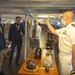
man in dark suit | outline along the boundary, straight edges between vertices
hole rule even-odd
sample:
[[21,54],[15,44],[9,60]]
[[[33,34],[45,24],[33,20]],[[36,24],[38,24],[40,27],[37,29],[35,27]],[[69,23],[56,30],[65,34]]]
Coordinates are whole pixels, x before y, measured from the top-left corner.
[[5,40],[4,33],[4,29],[1,23],[0,24],[0,51],[4,49],[5,47]]
[[24,33],[24,27],[21,22],[21,17],[19,16],[18,15],[15,19],[16,22],[10,26],[8,38],[8,40],[12,42],[11,47],[11,49],[9,59],[9,64],[7,65],[11,66],[13,56],[16,45],[17,47],[17,53],[15,63],[17,65],[19,65],[19,61],[18,63],[20,57],[20,53],[22,45],[22,37]]
[[1,23],[0,24],[0,75],[3,74],[5,74],[1,71],[2,67],[3,57],[3,50],[5,47],[6,42],[5,41],[4,33],[4,29]]

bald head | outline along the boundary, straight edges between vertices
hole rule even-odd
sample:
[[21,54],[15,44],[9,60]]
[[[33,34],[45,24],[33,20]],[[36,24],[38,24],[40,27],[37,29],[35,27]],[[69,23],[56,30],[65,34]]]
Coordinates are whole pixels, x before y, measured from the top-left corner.
[[64,13],[64,15],[71,19],[75,18],[74,17],[74,15],[73,11],[68,11]]
[[65,21],[66,25],[66,26],[73,22],[74,20],[74,15],[73,11],[66,11],[63,15],[63,20]]

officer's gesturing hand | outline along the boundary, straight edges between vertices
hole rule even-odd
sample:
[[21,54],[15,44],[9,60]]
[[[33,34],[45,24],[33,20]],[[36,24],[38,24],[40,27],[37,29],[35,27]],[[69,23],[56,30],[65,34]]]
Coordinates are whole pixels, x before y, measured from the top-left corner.
[[53,34],[57,35],[56,31],[53,27],[50,22],[49,15],[48,18],[44,21],[46,22],[49,29]]

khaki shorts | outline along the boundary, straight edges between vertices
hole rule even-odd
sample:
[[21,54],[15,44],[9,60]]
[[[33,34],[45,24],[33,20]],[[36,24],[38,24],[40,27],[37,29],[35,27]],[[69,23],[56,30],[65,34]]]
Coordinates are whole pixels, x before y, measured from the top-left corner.
[[3,50],[1,50],[0,53],[0,72],[2,68],[3,58]]
[[40,44],[39,39],[34,39],[34,43],[31,43],[30,41],[30,47],[33,48],[39,48]]

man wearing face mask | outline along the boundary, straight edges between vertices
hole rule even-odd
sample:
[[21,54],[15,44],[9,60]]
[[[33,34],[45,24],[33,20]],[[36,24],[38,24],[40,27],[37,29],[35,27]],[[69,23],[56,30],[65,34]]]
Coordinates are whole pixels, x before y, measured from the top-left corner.
[[[59,75],[68,75],[68,73],[72,72],[71,73],[75,71],[75,27],[74,18],[74,14],[72,11],[68,11],[64,13],[61,21],[62,23],[65,27],[64,27],[60,29],[54,29],[50,23],[49,22],[49,16],[47,20],[46,18],[46,21],[47,25],[51,32],[59,37],[59,52],[60,50],[59,55],[59,71],[60,69],[59,73],[60,71]],[[71,71],[72,69],[74,71]]]
[[37,20],[34,20],[34,25],[32,31],[31,29],[30,40],[30,46],[32,49],[33,51],[35,48],[39,48],[40,46],[40,38],[41,32],[41,28],[38,24]]
[[9,60],[8,67],[11,67],[12,63],[13,54],[14,54],[15,48],[17,45],[17,53],[15,63],[17,65],[19,65],[19,61],[18,63],[20,57],[20,53],[22,45],[22,37],[24,33],[24,27],[22,23],[21,25],[21,17],[19,16],[18,15],[15,19],[16,22],[10,26],[8,38],[9,41],[12,42],[11,47],[10,55],[9,56]]

